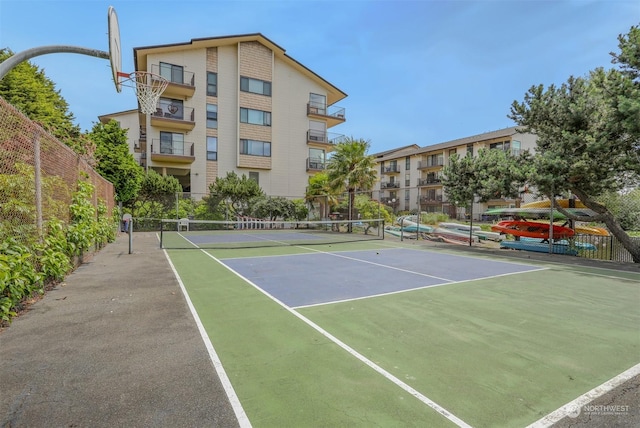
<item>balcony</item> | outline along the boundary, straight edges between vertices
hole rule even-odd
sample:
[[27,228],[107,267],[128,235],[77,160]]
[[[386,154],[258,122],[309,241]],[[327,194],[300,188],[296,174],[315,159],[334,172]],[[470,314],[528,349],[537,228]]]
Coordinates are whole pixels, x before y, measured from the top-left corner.
[[194,144],[191,142],[178,143],[169,141],[162,141],[158,139],[153,139],[151,146],[151,160],[156,161],[178,163],[191,163],[195,161],[194,150]]
[[346,138],[343,134],[330,133],[323,131],[309,129],[307,132],[307,144],[324,144],[333,145],[337,144]]
[[441,185],[441,178],[428,177],[427,178],[419,179],[417,184],[420,188],[420,186]]
[[397,206],[400,204],[400,200],[396,198],[390,197],[382,197],[381,199],[380,197],[380,202],[385,205],[396,207]]
[[385,174],[398,173],[400,172],[399,166],[397,165],[389,165],[391,166],[386,166],[381,168],[381,174]]
[[151,125],[173,130],[182,130],[191,131],[195,126],[195,112],[194,108],[188,107],[184,107],[181,105],[171,104],[163,109],[163,107],[158,103],[156,107],[156,112],[151,115]]
[[345,109],[335,106],[327,106],[319,103],[309,102],[307,105],[307,115],[312,118],[327,120],[327,127],[331,127],[345,122]]
[[422,195],[419,200],[421,204],[427,204],[442,203],[443,201],[443,195]]
[[326,166],[326,162],[321,159],[307,158],[307,162],[306,169],[308,171],[321,171],[325,170]]
[[381,182],[380,184],[380,188],[383,189],[395,189],[400,188],[400,183],[398,182]]
[[195,73],[181,70],[175,67],[171,68],[160,67],[158,64],[152,64],[151,69],[152,73],[163,76],[169,80],[169,83],[162,96],[186,99],[192,97],[195,91]]
[[430,159],[428,160],[419,161],[418,164],[417,169],[423,169],[430,168],[441,167],[445,164],[443,159],[439,159],[435,160]]

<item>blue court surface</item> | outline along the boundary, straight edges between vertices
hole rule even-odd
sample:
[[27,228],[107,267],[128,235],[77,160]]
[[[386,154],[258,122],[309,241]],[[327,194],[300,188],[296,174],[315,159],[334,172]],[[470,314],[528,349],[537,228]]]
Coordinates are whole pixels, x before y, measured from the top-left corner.
[[289,307],[300,307],[368,297],[451,283],[540,270],[536,266],[415,250],[398,248],[330,253],[320,252],[283,256],[273,256],[221,259],[224,264]]

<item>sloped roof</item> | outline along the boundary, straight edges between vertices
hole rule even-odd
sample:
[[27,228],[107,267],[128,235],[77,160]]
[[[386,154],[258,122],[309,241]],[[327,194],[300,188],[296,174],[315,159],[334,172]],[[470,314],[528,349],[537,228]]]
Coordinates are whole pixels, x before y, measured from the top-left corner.
[[519,132],[517,126],[511,127],[489,132],[475,135],[432,145],[422,147],[421,149],[415,151],[413,154],[418,154],[450,148],[473,143],[480,142],[513,135]]
[[173,52],[180,51],[187,49],[204,49],[213,47],[233,45],[238,43],[255,41],[267,47],[274,52],[275,56],[326,88],[327,92],[327,103],[331,105],[347,97],[347,94],[299,62],[288,55],[284,49],[260,33],[245,34],[191,39],[187,42],[139,47],[133,48],[135,69],[145,71],[147,55],[153,53]]
[[409,145],[384,151],[372,154],[371,156],[375,158],[379,158],[384,157],[389,155],[398,154],[398,152],[403,152],[409,149],[415,150],[421,148],[416,144],[413,144]]

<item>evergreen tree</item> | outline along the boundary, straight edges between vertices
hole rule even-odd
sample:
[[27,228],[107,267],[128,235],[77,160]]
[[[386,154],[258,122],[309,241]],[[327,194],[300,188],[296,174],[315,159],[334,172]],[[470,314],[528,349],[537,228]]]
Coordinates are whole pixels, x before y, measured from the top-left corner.
[[139,192],[144,175],[144,171],[138,164],[130,152],[127,142],[126,130],[122,129],[117,121],[111,120],[108,124],[95,123],[88,137],[96,146],[95,154],[97,162],[95,170],[106,179],[113,183],[117,201],[127,204],[132,205]]
[[[63,142],[76,150],[83,146],[80,137],[81,133],[79,126],[74,124],[74,116],[69,110],[68,104],[55,87],[54,82],[47,78],[44,71],[27,61],[20,63],[8,73],[0,82],[0,96],[32,120],[38,123]],[[13,56],[13,52],[7,48],[0,49],[0,63]]]

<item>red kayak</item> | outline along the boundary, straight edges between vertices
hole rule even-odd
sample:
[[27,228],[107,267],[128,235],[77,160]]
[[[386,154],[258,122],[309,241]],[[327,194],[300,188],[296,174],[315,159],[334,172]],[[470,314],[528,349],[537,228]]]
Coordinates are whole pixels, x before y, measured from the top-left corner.
[[[549,229],[550,225],[548,223],[508,220],[510,221],[502,221],[491,227],[491,231],[517,236],[544,239],[549,239]],[[560,239],[570,237],[574,235],[574,230],[568,227],[553,225],[553,239]]]

